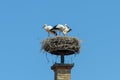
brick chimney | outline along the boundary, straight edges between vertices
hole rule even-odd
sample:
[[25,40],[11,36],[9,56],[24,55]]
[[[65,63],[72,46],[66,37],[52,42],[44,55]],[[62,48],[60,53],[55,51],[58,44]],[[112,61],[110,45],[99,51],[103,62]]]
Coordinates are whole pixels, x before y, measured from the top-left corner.
[[56,63],[50,68],[54,71],[54,78],[55,76],[54,80],[71,80],[71,70],[74,65],[75,64],[66,64],[58,63],[60,64]]

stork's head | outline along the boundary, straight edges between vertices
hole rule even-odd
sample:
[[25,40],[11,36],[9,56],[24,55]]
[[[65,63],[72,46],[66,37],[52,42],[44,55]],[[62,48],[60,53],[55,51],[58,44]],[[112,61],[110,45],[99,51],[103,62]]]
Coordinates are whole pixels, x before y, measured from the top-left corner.
[[69,28],[67,24],[64,24],[65,27]]
[[66,26],[67,26],[67,24],[63,24]]
[[43,28],[48,25],[46,24],[44,24]]

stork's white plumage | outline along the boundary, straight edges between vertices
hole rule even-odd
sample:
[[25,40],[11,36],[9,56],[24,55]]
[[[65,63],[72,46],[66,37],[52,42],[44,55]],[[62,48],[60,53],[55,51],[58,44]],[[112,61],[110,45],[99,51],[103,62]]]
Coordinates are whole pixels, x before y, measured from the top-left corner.
[[66,34],[72,30],[73,29],[71,29],[67,27],[66,27],[64,31],[63,32],[64,36],[66,36]]
[[45,24],[44,24],[43,28],[48,32],[48,36],[50,36],[50,33],[55,35],[56,36],[57,36],[57,32],[53,30],[52,31],[53,27],[52,26]]
[[61,25],[63,24],[59,24],[55,26],[54,25],[53,30],[57,30],[63,33],[64,36],[67,36],[65,35],[73,29],[71,29],[69,28],[67,24]]
[[63,31],[65,28],[65,26],[61,24],[57,24],[57,25],[53,27],[53,29]]

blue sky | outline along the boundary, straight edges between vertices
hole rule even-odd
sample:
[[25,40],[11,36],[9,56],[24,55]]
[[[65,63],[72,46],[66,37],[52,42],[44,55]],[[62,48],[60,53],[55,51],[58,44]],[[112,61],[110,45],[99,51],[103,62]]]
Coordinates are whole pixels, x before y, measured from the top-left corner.
[[[76,56],[69,56],[72,57],[75,64],[74,69],[73,67],[71,75],[72,73],[71,79],[74,80],[119,80],[120,78],[119,76],[120,72],[120,47],[119,49],[120,41],[120,9],[120,1],[118,0],[0,0],[0,80],[54,80],[54,74],[52,70],[50,68],[53,64],[56,58],[57,57],[47,54],[47,59],[46,57],[46,53],[40,50],[42,40],[46,39],[47,38],[47,34],[42,28],[43,24],[47,23],[45,24],[55,25],[59,23],[63,24],[67,23],[72,29],[72,30],[69,34],[69,36],[75,36],[82,40],[81,47],[81,53]],[[48,57],[49,63],[47,60]]]

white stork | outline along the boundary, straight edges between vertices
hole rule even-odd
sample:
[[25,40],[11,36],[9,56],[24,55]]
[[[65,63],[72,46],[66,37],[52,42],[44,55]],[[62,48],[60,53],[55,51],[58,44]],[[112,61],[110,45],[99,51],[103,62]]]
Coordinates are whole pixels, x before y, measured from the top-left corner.
[[65,35],[73,29],[69,28],[67,24],[63,25],[65,26],[65,29],[63,31],[64,36],[67,36]]
[[50,36],[50,33],[55,35],[56,36],[57,36],[57,32],[53,30],[53,27],[49,25],[45,24],[44,24],[43,28],[48,32],[48,36]]
[[56,24],[58,25],[54,26],[52,30],[57,30],[63,33],[64,36],[66,36],[66,34],[72,30],[73,29],[71,29],[66,25],[68,24],[61,25],[63,24]]

